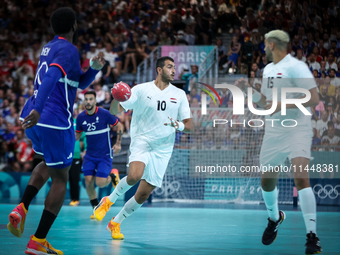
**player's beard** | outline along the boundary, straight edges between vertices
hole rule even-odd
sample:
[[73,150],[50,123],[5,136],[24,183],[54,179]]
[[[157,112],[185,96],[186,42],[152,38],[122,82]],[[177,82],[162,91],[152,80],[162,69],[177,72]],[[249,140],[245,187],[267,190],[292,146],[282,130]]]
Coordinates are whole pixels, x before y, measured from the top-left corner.
[[273,54],[271,50],[269,49],[265,49],[265,53],[268,61],[273,61]]
[[162,81],[166,83],[168,83],[172,81],[173,80],[172,76],[165,73],[163,73],[162,77]]
[[86,105],[85,107],[87,111],[92,111],[94,107],[94,105]]

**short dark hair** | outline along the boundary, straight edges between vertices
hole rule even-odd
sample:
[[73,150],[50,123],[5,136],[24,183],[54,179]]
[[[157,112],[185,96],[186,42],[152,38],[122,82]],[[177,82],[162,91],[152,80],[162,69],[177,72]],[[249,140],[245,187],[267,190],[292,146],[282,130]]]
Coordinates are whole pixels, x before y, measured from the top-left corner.
[[86,92],[85,92],[84,96],[89,95],[94,95],[95,99],[96,97],[96,92],[94,91],[88,91]]
[[50,20],[51,25],[54,32],[57,35],[65,34],[70,32],[74,25],[76,21],[76,15],[74,11],[71,8],[67,7],[61,7],[52,13]]
[[175,61],[170,57],[168,56],[163,56],[165,57],[160,57],[162,58],[157,59],[156,64],[156,73],[158,74],[157,70],[158,68],[159,67],[163,69],[164,65],[165,67],[165,61],[168,60],[169,60],[173,62]]
[[334,122],[333,121],[329,121],[327,124],[327,127],[333,127],[334,126]]

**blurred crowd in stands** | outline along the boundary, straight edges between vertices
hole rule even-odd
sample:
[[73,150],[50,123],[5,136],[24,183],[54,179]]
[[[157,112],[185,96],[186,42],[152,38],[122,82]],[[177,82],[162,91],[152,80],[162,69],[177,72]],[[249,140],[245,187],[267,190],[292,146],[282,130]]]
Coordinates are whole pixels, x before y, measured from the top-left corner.
[[[124,73],[136,74],[138,64],[146,58],[155,47],[165,45],[217,45],[219,53],[219,66],[221,74],[245,74],[254,88],[260,91],[263,68],[269,63],[264,53],[264,33],[274,29],[282,29],[289,33],[291,41],[287,52],[306,63],[317,80],[320,96],[320,104],[313,109],[314,144],[334,145],[339,143],[340,117],[340,56],[339,1],[305,0],[178,0],[112,0],[87,0],[65,1],[33,0],[29,1],[17,0],[0,0],[0,170],[6,167],[15,171],[30,171],[34,154],[31,143],[26,137],[20,125],[19,114],[27,99],[34,94],[34,80],[41,50],[44,44],[53,39],[53,33],[49,24],[49,17],[54,10],[62,6],[68,6],[74,9],[77,15],[79,38],[77,45],[80,63],[83,71],[89,69],[89,59],[98,54],[102,54],[107,63],[88,89],[96,90],[98,105],[108,109],[112,98],[108,88]],[[212,137],[209,127],[199,129],[194,135],[183,135],[176,140],[187,141],[188,147],[194,137],[203,141],[206,147],[213,146],[220,148],[252,147],[261,136],[262,130],[229,129],[222,132],[227,134],[226,143]],[[180,78],[187,81],[186,90],[191,107],[200,107],[200,94],[193,85],[198,78],[198,66],[192,66],[188,73],[181,72]],[[231,107],[233,103],[229,91],[219,91],[223,103],[218,107]],[[125,136],[129,136],[129,126],[132,112],[122,113],[119,117],[125,126]],[[84,91],[79,91],[74,107],[75,115],[84,110],[82,102]],[[227,45],[221,38],[226,33],[232,37],[231,43]],[[216,107],[211,101],[208,107]],[[253,136],[258,137],[252,142]]]

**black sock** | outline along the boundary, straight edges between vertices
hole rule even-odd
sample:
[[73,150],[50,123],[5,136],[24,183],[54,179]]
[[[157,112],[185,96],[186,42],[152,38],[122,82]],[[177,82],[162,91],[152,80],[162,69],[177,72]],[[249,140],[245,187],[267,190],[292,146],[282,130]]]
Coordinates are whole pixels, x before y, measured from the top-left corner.
[[99,202],[97,198],[96,198],[92,200],[90,200],[90,201],[93,208],[97,206],[99,203]]
[[39,190],[34,186],[28,184],[25,190],[22,198],[20,202],[20,203],[24,203],[26,210],[28,210],[28,208],[33,198],[35,197]]
[[57,216],[50,212],[46,210],[44,210],[38,227],[34,236],[37,238],[41,239],[46,238],[47,234],[49,231],[53,223]]

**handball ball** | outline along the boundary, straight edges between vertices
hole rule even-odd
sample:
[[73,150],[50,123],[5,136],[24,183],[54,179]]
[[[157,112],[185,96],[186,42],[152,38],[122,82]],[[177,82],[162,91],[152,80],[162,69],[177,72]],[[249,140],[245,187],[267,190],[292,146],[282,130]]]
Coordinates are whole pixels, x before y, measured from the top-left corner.
[[129,85],[123,82],[119,82],[119,83],[114,84],[114,86],[111,91],[112,95],[114,99],[120,102],[123,102],[129,99],[131,95],[131,90],[129,86]]

